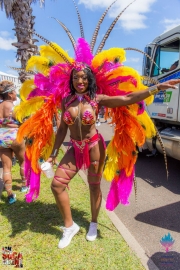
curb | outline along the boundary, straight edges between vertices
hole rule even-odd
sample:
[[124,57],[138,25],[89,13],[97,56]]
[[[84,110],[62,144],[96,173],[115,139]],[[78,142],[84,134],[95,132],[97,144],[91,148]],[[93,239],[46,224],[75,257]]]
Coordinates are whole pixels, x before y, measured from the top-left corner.
[[[159,269],[154,263],[151,258],[148,257],[143,249],[134,237],[121,221],[117,215],[112,211],[112,212],[107,210],[105,206],[106,204],[104,199],[102,197],[102,204],[101,206],[104,210],[105,208],[106,213],[116,228],[122,236],[128,245],[135,253],[140,260],[142,264],[146,270],[159,270]],[[81,170],[78,173],[79,175],[88,187],[87,177],[85,173]],[[61,147],[61,148],[65,154],[66,151],[66,148],[63,144]]]

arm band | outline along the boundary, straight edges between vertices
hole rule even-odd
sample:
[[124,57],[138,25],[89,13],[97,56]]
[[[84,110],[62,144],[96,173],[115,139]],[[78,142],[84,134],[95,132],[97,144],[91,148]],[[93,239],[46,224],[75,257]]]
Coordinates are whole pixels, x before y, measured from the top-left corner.
[[158,93],[160,90],[159,91],[156,85],[151,87],[150,88],[149,86],[148,91],[150,95],[154,95]]

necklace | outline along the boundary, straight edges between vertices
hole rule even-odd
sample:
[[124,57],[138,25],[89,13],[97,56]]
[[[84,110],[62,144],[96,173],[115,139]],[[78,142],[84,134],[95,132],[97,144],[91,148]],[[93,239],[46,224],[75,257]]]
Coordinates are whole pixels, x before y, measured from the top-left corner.
[[75,95],[79,102],[83,102],[82,101],[88,92],[88,91],[85,92],[81,94],[79,93],[75,93]]
[[81,140],[82,142],[82,134],[81,121],[80,117],[81,107],[82,102],[84,99],[85,97],[86,99],[86,93],[87,95],[88,91],[85,92],[81,94],[79,93],[75,93],[75,95],[79,102],[78,109],[78,118],[79,128]]

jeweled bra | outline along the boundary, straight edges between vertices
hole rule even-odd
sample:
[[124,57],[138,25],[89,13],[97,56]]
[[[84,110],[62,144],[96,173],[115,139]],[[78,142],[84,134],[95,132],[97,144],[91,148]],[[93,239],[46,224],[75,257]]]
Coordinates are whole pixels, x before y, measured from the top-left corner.
[[[89,96],[85,94],[83,95],[74,95],[65,105],[65,109],[67,108],[77,99],[81,102],[82,102],[84,98],[92,107],[95,111],[96,114],[98,110],[98,103],[93,100],[91,100]],[[95,123],[96,119],[94,119],[94,117],[92,113],[87,110],[86,110],[83,115],[81,121],[82,124],[85,125],[91,125]],[[63,118],[64,122],[68,125],[73,125],[75,122],[78,116],[73,120],[71,115],[69,111],[65,111]]]

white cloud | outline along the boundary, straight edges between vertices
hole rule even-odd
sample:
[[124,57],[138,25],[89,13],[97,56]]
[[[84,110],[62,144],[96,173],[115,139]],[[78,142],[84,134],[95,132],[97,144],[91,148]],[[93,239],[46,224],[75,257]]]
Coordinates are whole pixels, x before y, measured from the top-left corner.
[[5,37],[11,36],[10,35],[10,33],[6,31],[0,31],[0,36]]
[[[149,12],[151,12],[151,6],[158,0],[137,0],[128,7],[125,11],[120,18],[121,26],[126,30],[131,30],[145,28],[147,27],[145,23],[146,18],[145,14]],[[90,0],[92,1],[86,0],[79,0],[79,4],[84,4],[86,8],[90,9],[103,8],[107,8],[112,2],[112,0]],[[111,8],[108,13],[110,18],[115,18],[126,6],[132,2],[133,1],[122,0],[118,0]]]
[[165,27],[165,31],[163,32],[165,32],[179,25],[180,25],[180,19],[178,18],[176,19],[164,19],[162,22],[162,23]]
[[12,38],[14,39],[8,37],[9,35],[9,33],[5,31],[1,32],[0,33],[0,49],[3,50],[17,50],[17,48],[11,45],[13,43],[17,41],[16,38]]

